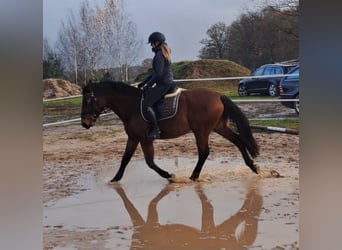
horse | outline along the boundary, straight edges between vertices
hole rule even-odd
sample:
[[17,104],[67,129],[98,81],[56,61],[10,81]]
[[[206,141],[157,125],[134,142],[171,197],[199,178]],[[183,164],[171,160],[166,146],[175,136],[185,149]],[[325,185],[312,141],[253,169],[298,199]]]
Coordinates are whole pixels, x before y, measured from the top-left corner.
[[[258,187],[256,188],[249,187],[241,207],[236,213],[229,217],[219,224],[215,224],[214,213],[215,209],[206,195],[201,184],[197,184],[194,189],[200,201],[202,210],[201,225],[200,229],[188,225],[177,223],[172,223],[162,224],[160,221],[157,208],[160,201],[166,196],[173,191],[172,184],[168,184],[149,202],[146,221],[138,210],[127,196],[123,187],[119,183],[112,186],[122,200],[134,228],[131,241],[131,249],[138,249],[143,244],[148,249],[177,249],[185,246],[189,249],[246,249],[254,243],[257,238],[259,217],[263,206],[263,198],[259,191]],[[239,232],[239,226],[244,224],[244,226]]]
[[[222,94],[212,90],[204,88],[192,88],[181,92],[179,99],[179,106],[176,115],[171,118],[160,121],[159,124],[161,132],[160,136],[160,140],[170,139],[179,137],[191,132],[194,134],[198,153],[198,159],[196,165],[189,178],[194,181],[198,180],[203,166],[209,154],[209,136],[211,132],[215,132],[233,143],[238,148],[241,153],[245,163],[254,173],[258,174],[258,169],[253,160],[259,155],[259,147],[253,135],[247,118],[237,105],[228,97]],[[125,131],[128,136],[124,153],[121,160],[120,166],[116,174],[109,182],[117,182],[121,180],[124,174],[125,169],[132,157],[139,143],[143,151],[146,164],[164,178],[172,182],[174,175],[160,168],[154,161],[154,150],[153,141],[148,140],[146,135],[150,125],[144,120],[140,112],[141,99],[143,96],[143,91],[136,87],[123,82],[105,80],[107,81],[93,82],[89,81],[82,89],[81,125],[87,129],[95,125],[97,119],[105,109],[110,109],[120,118],[123,123]]]

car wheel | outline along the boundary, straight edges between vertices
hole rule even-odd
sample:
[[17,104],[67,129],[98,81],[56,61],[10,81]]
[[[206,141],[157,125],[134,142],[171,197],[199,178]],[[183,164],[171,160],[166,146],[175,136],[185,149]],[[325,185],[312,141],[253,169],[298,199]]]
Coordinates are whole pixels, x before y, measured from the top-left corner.
[[274,97],[278,95],[278,89],[276,84],[272,83],[269,85],[268,92],[269,96],[270,96]]
[[249,95],[248,92],[243,84],[241,84],[240,86],[239,84],[238,91],[239,96],[244,97]]
[[[294,101],[293,105],[295,110],[298,115],[299,113],[299,100],[298,101]],[[300,95],[296,95],[295,98],[295,99],[299,99],[299,96]]]

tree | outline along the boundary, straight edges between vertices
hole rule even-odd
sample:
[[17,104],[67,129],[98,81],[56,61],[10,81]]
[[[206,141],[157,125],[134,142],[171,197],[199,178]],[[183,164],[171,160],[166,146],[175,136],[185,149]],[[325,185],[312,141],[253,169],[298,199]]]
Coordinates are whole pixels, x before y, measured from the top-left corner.
[[263,31],[261,30],[259,25],[260,21],[260,16],[256,13],[249,13],[240,15],[239,19],[232,23],[230,27],[229,53],[229,59],[238,63],[248,68],[252,69],[255,67],[254,62],[259,63],[258,58],[262,53],[258,45],[258,41],[260,41],[260,37]]
[[80,7],[78,17],[71,11],[67,22],[63,22],[59,34],[57,44],[58,51],[63,64],[69,72],[74,72],[74,78],[76,83],[81,82],[86,83],[88,79],[93,77],[100,78],[99,72],[107,72],[116,67],[120,67],[120,75],[122,80],[129,81],[128,69],[135,61],[139,55],[141,43],[138,38],[135,24],[130,19],[125,13],[122,0],[106,0],[103,8],[98,5],[92,8],[86,0]]
[[61,78],[63,75],[63,69],[60,61],[57,57],[57,56],[53,51],[50,46],[46,37],[43,41],[43,79],[50,78]]
[[206,33],[211,39],[203,39],[200,43],[204,44],[200,51],[199,58],[215,58],[228,59],[236,62],[252,70],[263,64],[293,59],[297,59],[299,55],[298,15],[299,7],[298,0],[282,0],[272,5],[268,4],[263,6],[262,10],[256,11],[248,11],[242,14],[229,27],[222,23],[218,23],[212,26]]
[[102,16],[102,22],[107,54],[111,64],[119,67],[121,75],[121,80],[125,81],[129,81],[128,69],[137,59],[139,55],[142,43],[141,39],[138,39],[136,25],[131,21],[129,16],[125,13],[124,9],[123,2],[118,0],[106,0],[105,5]]
[[101,37],[97,35],[102,33],[97,31],[102,28],[97,21],[97,17],[94,9],[90,7],[89,3],[86,0],[81,6],[79,11],[80,19],[80,40],[81,48],[80,65],[82,70],[84,82],[87,83],[89,78],[96,78],[98,77],[96,72],[100,63],[101,57],[101,52],[103,41],[101,41]]
[[204,59],[202,58],[213,59],[223,59],[228,57],[229,34],[229,27],[228,27],[222,22],[218,22],[210,27],[206,32],[209,37],[209,39],[204,39],[199,42],[204,45],[199,52],[199,58]]
[[57,46],[58,54],[61,59],[61,61],[64,66],[66,71],[70,73],[73,73],[74,77],[69,76],[69,80],[70,80],[78,84],[78,77],[79,63],[81,55],[81,45],[80,34],[77,22],[73,12],[71,10],[70,14],[69,19],[67,23],[63,22],[58,34]]

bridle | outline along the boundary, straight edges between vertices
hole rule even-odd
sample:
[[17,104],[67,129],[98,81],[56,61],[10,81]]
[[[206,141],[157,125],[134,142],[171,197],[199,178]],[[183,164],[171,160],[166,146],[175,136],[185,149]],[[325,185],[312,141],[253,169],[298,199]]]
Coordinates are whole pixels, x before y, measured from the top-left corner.
[[83,112],[81,113],[81,117],[83,117],[87,115],[91,115],[92,118],[95,119],[99,117],[99,114],[96,114],[94,106],[97,104],[97,99],[95,95],[94,94],[93,90],[91,90],[91,93],[87,93],[83,95],[83,98],[86,98],[86,102],[88,102],[91,106],[92,111],[90,112]]

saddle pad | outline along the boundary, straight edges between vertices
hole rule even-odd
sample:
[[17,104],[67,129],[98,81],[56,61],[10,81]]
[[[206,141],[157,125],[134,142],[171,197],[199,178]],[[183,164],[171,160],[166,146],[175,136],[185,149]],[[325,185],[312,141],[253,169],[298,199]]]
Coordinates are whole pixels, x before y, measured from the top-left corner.
[[[176,92],[169,94],[165,95],[164,99],[163,100],[163,105],[162,110],[158,113],[157,111],[156,113],[158,122],[159,121],[169,119],[175,116],[177,112],[178,108],[180,93],[186,89],[178,88]],[[143,99],[142,97],[140,107],[141,114],[144,120],[147,121],[143,113],[142,105]]]

